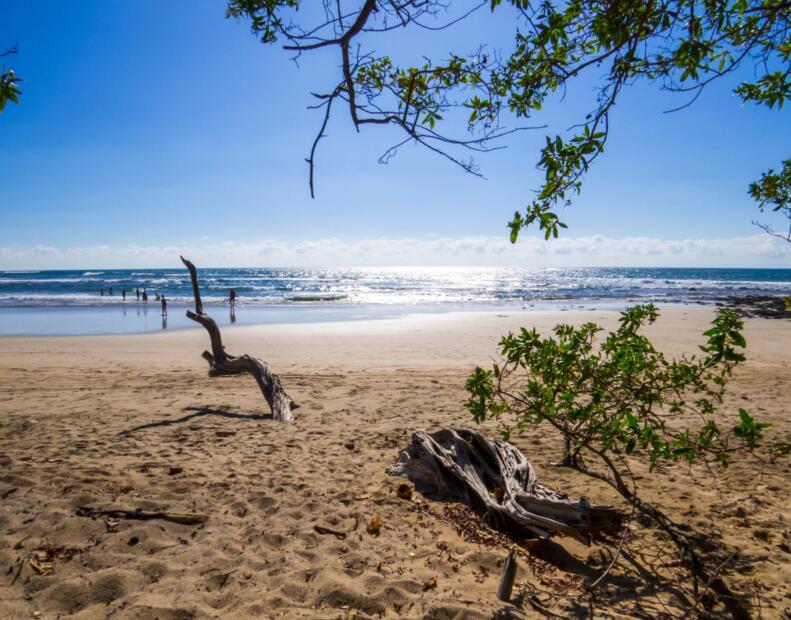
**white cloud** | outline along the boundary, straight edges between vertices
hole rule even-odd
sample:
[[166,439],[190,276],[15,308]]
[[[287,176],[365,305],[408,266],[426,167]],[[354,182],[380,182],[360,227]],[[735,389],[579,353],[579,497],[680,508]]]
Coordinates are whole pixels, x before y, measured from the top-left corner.
[[224,241],[209,243],[207,239],[168,245],[98,245],[58,248],[46,245],[0,247],[0,269],[30,269],[180,267],[179,254],[184,254],[203,267],[248,266],[306,266],[507,266],[561,267],[570,266],[632,266],[791,267],[791,244],[762,234],[734,238],[666,240],[648,237],[609,238],[598,235],[577,238],[563,237],[548,242],[536,237],[524,237],[514,246],[504,237],[469,236],[465,237],[445,237],[434,235],[397,238],[376,238],[346,241],[334,237],[294,242],[272,239],[249,242]]

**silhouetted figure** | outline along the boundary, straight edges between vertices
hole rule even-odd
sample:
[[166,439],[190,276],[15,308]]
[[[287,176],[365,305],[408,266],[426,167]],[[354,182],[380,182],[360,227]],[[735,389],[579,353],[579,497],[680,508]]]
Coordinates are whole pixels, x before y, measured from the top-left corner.
[[126,289],[122,289],[122,295],[123,301],[126,301]]
[[143,295],[143,301],[147,303],[148,299],[147,289],[145,288],[144,287],[142,297]]
[[109,288],[109,295],[112,296],[113,294],[113,290],[111,285]]
[[100,296],[104,296],[104,288],[102,288],[104,287],[100,288]]
[[229,294],[229,299],[231,308],[234,308],[237,295],[235,289],[231,287]]
[[135,292],[136,292],[137,301],[140,301],[140,291],[139,287],[137,287]]
[[167,303],[166,299],[164,295],[162,295],[160,300],[161,302],[162,315],[163,317],[167,317]]

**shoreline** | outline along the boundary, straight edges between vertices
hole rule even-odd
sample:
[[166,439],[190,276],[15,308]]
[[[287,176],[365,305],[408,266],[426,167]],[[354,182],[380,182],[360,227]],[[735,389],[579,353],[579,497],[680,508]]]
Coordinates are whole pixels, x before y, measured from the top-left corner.
[[[620,311],[631,305],[653,303],[660,308],[714,308],[718,304],[699,301],[665,303],[656,301],[624,299],[586,302],[575,300],[509,302],[500,304],[444,304],[422,305],[358,304],[308,304],[239,305],[233,314],[227,306],[207,306],[206,310],[223,330],[262,325],[301,325],[319,323],[378,321],[423,316],[465,314],[482,315],[502,313],[567,313],[571,312]],[[163,322],[160,308],[155,301],[148,306],[133,302],[131,306],[48,306],[0,307],[0,338],[19,337],[49,337],[137,335],[173,332],[201,328],[185,317],[185,311],[194,306],[182,303],[168,304],[168,319]]]
[[[313,368],[325,365],[353,368],[403,366],[413,368],[442,365],[473,369],[476,356],[491,360],[498,350],[498,342],[504,334],[532,326],[547,334],[559,323],[580,324],[592,320],[608,331],[617,327],[621,309],[520,309],[508,311],[464,311],[405,314],[401,316],[347,320],[220,325],[224,343],[232,354],[248,353],[281,368],[293,369],[297,359]],[[199,354],[210,345],[205,329],[185,319],[190,327],[146,332],[113,334],[21,335],[0,336],[6,356],[35,357],[47,351],[54,358],[71,358],[77,350],[86,356],[84,366],[100,360],[107,364],[123,363],[127,358],[152,367],[182,365],[204,369],[205,365]],[[715,315],[716,307],[699,305],[659,305],[660,318],[644,331],[650,337],[662,334],[656,346],[670,355],[694,354],[706,338],[701,335]],[[748,359],[756,363],[770,363],[773,357],[785,358],[791,327],[786,320],[744,317]],[[760,355],[754,355],[749,345],[757,337],[761,342]],[[327,355],[330,349],[337,352],[339,358]],[[321,344],[319,353],[313,351],[317,341]]]

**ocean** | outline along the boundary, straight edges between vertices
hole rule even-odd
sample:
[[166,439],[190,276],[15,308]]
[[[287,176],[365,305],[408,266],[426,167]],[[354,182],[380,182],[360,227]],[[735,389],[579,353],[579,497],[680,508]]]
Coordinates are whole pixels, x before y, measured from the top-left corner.
[[[208,311],[221,319],[227,314],[228,291],[233,287],[238,293],[237,323],[360,319],[396,316],[406,313],[529,307],[618,307],[643,301],[663,304],[716,303],[730,296],[791,294],[791,269],[619,268],[568,268],[386,268],[308,269],[296,268],[224,268],[199,270],[202,296]],[[122,333],[162,329],[155,294],[166,295],[171,311],[193,302],[188,271],[183,269],[0,271],[0,335],[25,334]],[[171,313],[169,329],[188,326],[181,310]],[[136,288],[148,291],[149,304],[136,301]]]

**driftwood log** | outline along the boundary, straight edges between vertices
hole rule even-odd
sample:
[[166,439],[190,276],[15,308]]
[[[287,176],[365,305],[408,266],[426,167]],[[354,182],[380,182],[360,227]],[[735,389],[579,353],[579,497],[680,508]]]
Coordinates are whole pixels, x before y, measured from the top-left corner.
[[209,332],[212,352],[206,351],[201,355],[209,363],[209,375],[213,377],[249,373],[255,378],[271,410],[274,419],[287,422],[294,420],[292,412],[300,406],[285,392],[278,376],[270,370],[268,364],[248,355],[232,356],[225,351],[220,331],[214,320],[204,312],[201,300],[196,268],[194,264],[182,256],[180,258],[190,273],[195,303],[195,311],[188,310],[185,316],[200,324]]
[[444,500],[463,502],[478,512],[493,528],[525,534],[526,530],[536,536],[546,538],[553,534],[569,535],[587,543],[593,534],[616,531],[622,519],[622,514],[613,507],[589,504],[583,497],[576,501],[538,484],[534,470],[521,452],[514,446],[467,429],[443,429],[430,434],[422,430],[415,431],[409,444],[389,473],[406,477],[426,496]]
[[208,515],[191,513],[149,512],[150,511],[115,509],[99,509],[88,506],[82,506],[77,508],[76,513],[78,516],[94,518],[105,517],[116,519],[147,520],[159,519],[186,525],[204,524],[208,519]]

